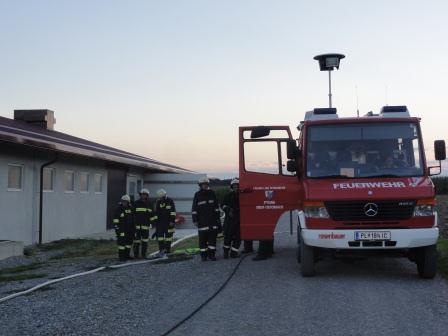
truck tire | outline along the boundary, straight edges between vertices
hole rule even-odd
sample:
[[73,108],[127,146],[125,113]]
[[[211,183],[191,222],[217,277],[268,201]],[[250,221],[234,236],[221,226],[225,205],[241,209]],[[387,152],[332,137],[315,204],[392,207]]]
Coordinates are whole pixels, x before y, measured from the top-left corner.
[[314,264],[314,248],[305,244],[302,237],[301,236],[299,250],[300,248],[301,266],[301,273],[303,277],[311,277],[315,275]]
[[421,278],[428,279],[432,279],[435,277],[437,270],[437,266],[438,254],[437,250],[436,245],[429,245],[431,246],[426,246],[422,248],[418,251],[417,258],[417,267],[418,273]]

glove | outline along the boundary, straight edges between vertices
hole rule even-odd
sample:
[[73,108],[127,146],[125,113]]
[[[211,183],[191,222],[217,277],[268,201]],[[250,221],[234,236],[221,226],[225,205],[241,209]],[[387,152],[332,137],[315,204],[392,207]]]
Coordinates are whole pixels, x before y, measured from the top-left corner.
[[169,223],[169,228],[174,228],[175,227],[175,223]]

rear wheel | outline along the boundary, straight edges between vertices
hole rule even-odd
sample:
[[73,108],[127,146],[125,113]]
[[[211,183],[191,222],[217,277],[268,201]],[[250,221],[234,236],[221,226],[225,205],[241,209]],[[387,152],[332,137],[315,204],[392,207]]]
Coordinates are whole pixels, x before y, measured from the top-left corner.
[[301,263],[301,273],[303,277],[311,277],[315,275],[314,264],[314,248],[305,244],[302,237],[300,237],[300,244],[299,248],[300,252],[299,251]]
[[426,246],[419,249],[417,253],[417,257],[416,260],[418,273],[421,278],[430,279],[434,278],[436,274],[437,270],[437,266],[438,254],[437,250],[436,245],[429,245],[431,246]]

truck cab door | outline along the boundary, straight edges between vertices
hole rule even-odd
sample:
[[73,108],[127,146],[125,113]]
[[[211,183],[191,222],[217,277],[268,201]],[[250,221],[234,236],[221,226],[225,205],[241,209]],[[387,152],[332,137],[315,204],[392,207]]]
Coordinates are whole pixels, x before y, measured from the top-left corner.
[[297,173],[289,173],[286,168],[287,163],[286,150],[288,141],[293,140],[289,126],[248,126],[239,128],[239,167],[240,189],[240,210],[241,238],[248,240],[268,240],[273,238],[274,230],[281,215],[285,212],[299,208],[300,201],[303,190]]

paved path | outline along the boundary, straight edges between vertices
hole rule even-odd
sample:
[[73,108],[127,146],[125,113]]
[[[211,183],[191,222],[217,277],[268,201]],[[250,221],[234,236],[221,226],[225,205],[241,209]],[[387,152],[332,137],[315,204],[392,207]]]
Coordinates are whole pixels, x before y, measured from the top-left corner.
[[[287,233],[289,228],[286,222],[279,225],[274,258],[261,262],[252,262],[249,257],[244,260],[235,276],[224,290],[210,304],[171,335],[426,335],[447,336],[448,306],[448,281],[439,277],[433,280],[421,280],[417,275],[414,264],[404,259],[367,259],[349,263],[336,260],[327,260],[316,265],[317,276],[313,278],[302,278],[295,257],[295,238]],[[0,335],[160,335],[198,306],[217,290],[236,265],[237,260],[221,260],[203,263],[197,257],[192,260],[162,265],[132,266],[126,269],[98,273],[51,286],[50,290],[37,292],[26,297],[16,299],[0,305]]]

